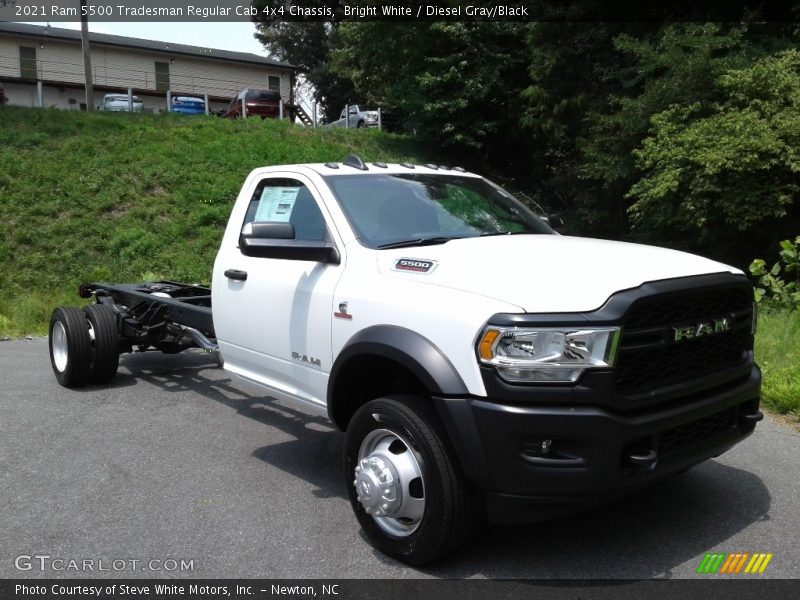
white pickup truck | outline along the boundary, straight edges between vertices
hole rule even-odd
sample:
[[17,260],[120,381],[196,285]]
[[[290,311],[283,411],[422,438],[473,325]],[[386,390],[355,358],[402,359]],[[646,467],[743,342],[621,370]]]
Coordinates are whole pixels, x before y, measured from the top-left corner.
[[379,114],[377,110],[368,110],[358,105],[350,105],[342,109],[339,119],[330,123],[329,127],[354,128],[379,127]]
[[503,189],[463,169],[425,165],[369,163],[353,155],[341,163],[275,166],[256,169],[248,176],[235,203],[215,261],[211,288],[165,281],[136,284],[91,283],[80,286],[79,296],[96,300],[85,308],[61,307],[54,311],[50,327],[50,356],[56,378],[65,387],[109,381],[117,371],[120,353],[150,350],[172,353],[196,346],[217,354],[229,373],[262,387],[274,398],[311,407],[345,432],[343,480],[357,518],[371,543],[389,555],[413,565],[442,558],[467,537],[476,519],[487,514],[494,522],[511,523],[548,518],[614,498],[721,454],[751,433],[760,418],[760,372],[753,359],[755,316],[752,286],[739,270],[698,256],[654,247],[560,235]]

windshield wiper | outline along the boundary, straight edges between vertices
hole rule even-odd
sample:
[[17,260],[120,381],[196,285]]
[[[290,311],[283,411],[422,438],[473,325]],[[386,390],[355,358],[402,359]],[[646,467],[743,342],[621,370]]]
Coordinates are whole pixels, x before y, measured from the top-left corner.
[[480,237],[486,237],[506,235],[515,235],[526,234],[530,232],[524,231],[516,231],[514,232],[489,232],[480,234]]
[[383,244],[377,246],[378,249],[385,249],[400,248],[416,246],[421,246],[443,244],[454,239],[462,239],[458,237],[436,236],[438,237],[431,237],[419,238]]

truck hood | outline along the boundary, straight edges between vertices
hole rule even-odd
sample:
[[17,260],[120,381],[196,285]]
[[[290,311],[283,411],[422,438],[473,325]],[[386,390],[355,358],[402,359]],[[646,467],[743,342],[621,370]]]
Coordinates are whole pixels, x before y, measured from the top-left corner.
[[553,235],[516,235],[453,240],[439,245],[377,251],[378,270],[385,276],[411,279],[415,281],[481,295],[519,306],[523,312],[583,312],[599,309],[614,292],[637,287],[646,282],[681,277],[723,272],[742,273],[735,268],[692,254],[651,246],[595,239]]

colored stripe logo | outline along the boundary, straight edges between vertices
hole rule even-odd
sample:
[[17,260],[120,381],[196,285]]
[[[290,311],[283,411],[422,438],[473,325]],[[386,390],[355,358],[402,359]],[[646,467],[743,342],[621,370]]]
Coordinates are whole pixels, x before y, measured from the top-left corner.
[[773,553],[745,553],[706,553],[696,571],[697,573],[708,574],[763,574],[773,557]]

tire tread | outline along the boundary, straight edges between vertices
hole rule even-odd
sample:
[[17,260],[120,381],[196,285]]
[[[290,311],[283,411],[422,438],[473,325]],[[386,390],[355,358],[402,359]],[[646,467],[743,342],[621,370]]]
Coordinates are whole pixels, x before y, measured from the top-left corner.
[[95,334],[93,359],[89,374],[90,380],[96,383],[107,383],[116,375],[119,364],[119,337],[117,329],[116,317],[112,310],[102,304],[91,304],[82,309],[94,329]]

